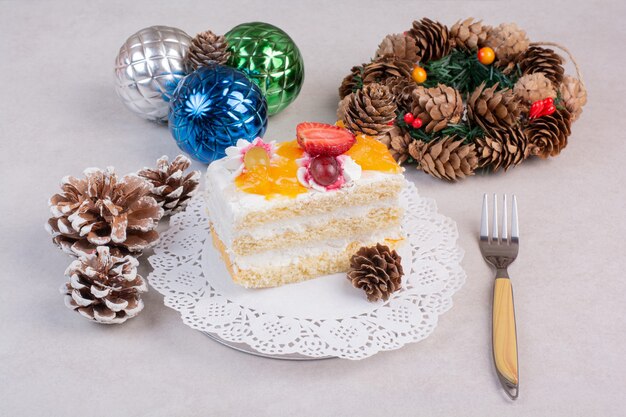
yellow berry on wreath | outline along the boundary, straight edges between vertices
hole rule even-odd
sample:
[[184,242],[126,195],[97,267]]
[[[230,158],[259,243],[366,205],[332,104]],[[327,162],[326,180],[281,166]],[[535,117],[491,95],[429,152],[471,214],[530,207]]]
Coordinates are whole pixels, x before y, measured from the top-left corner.
[[490,65],[494,62],[495,58],[495,53],[493,49],[489,47],[484,47],[480,49],[479,48],[478,54],[477,54],[479,62],[480,62],[484,65]]
[[416,65],[413,69],[412,72],[412,77],[415,82],[419,84],[423,83],[425,82],[427,78],[427,74],[424,68],[421,67]]

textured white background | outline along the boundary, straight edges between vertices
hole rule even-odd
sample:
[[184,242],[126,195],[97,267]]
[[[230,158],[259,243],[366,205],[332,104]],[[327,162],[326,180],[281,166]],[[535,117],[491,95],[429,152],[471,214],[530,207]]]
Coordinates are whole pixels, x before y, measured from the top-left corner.
[[[626,227],[624,107],[626,92],[624,81],[625,2],[482,1],[354,1],[346,2],[194,1],[123,1],[89,2],[0,1],[0,218],[0,415],[7,416],[157,416],[239,415],[244,416],[447,416],[544,415],[559,416],[624,415],[622,397],[625,380],[626,281],[623,277]],[[173,156],[178,152],[166,129],[141,120],[124,109],[112,89],[112,64],[120,44],[134,31],[153,24],[175,25],[193,34],[210,27],[221,34],[240,22],[260,20],[277,24],[293,36],[305,56],[307,79],[298,101],[271,121],[267,138],[290,139],[299,120],[334,121],[337,85],[350,67],[370,57],[383,35],[408,28],[413,18],[427,15],[449,24],[471,14],[490,22],[517,21],[533,39],[563,42],[578,56],[585,74],[591,100],[573,130],[569,146],[557,160],[528,162],[506,174],[473,178],[458,184],[445,184],[416,173],[409,174],[424,196],[436,198],[440,212],[457,220],[468,280],[454,298],[455,307],[443,316],[434,334],[423,342],[357,362],[337,360],[297,363],[261,359],[229,350],[183,325],[174,310],[164,307],[156,290],[145,295],[146,311],[123,327],[94,326],[65,309],[58,291],[69,259],[51,245],[42,225],[48,216],[46,201],[63,175],[80,173],[84,167],[115,165],[122,174],[149,164],[164,153]],[[492,368],[490,348],[491,272],[480,257],[476,242],[481,194],[485,192],[516,192],[520,198],[522,245],[518,261],[512,266],[518,322],[521,369],[521,398],[513,405],[504,398]]]

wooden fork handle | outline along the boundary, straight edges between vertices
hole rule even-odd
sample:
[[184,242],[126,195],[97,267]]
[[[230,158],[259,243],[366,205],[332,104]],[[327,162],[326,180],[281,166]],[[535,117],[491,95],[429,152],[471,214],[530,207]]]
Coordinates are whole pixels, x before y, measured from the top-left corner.
[[493,356],[495,365],[500,381],[508,394],[512,399],[516,399],[519,391],[519,374],[518,361],[516,328],[513,295],[511,281],[507,278],[496,278],[494,287],[493,300],[492,327],[492,334]]

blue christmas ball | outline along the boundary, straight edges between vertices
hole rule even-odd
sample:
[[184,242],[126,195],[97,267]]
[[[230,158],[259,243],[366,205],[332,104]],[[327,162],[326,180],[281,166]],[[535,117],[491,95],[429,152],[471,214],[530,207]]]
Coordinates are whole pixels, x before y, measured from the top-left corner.
[[252,140],[257,137],[262,137],[267,127],[267,102],[259,88],[241,72],[233,68],[216,64],[199,68],[180,81],[171,98],[168,118],[170,131],[180,148],[194,158],[205,163],[210,163],[225,156],[225,148],[235,144],[238,139]]

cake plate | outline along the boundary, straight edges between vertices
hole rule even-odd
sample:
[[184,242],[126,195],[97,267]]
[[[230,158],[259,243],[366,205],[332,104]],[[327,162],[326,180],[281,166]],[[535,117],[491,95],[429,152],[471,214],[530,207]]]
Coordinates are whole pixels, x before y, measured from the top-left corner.
[[457,245],[458,232],[454,221],[438,213],[434,200],[420,197],[414,184],[409,182],[401,194],[401,203],[405,209],[403,228],[408,239],[399,250],[405,274],[402,288],[393,294],[387,302],[369,303],[362,292],[354,288],[344,274],[334,274],[299,283],[268,289],[246,289],[234,284],[210,238],[209,221],[202,196],[193,197],[185,212],[172,216],[169,229],[163,233],[161,239],[149,261],[153,268],[148,277],[151,286],[164,295],[164,304],[179,312],[185,324],[234,349],[264,357],[295,360],[325,359],[335,357],[351,359],[363,359],[381,351],[397,349],[408,343],[424,339],[435,329],[440,315],[452,307],[452,295],[465,283],[465,273],[459,264],[464,253]]

